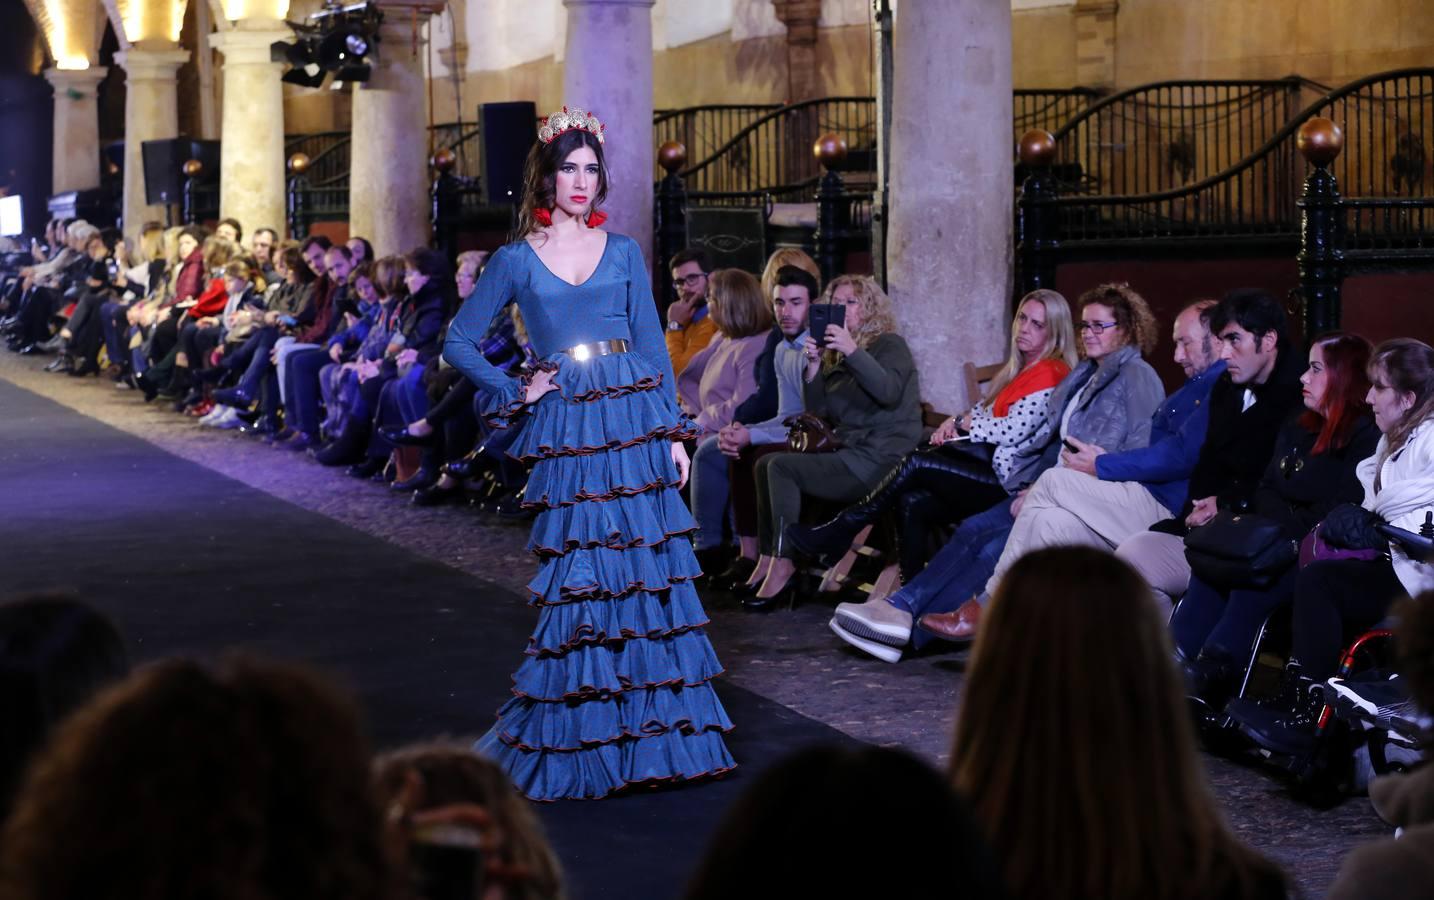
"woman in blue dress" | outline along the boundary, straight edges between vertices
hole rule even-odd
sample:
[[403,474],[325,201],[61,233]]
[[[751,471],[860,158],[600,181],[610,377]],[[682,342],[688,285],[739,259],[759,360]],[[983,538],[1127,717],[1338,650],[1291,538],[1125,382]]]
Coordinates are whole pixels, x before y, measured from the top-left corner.
[[[509,454],[532,465],[524,502],[538,511],[528,548],[539,557],[538,574],[528,585],[540,616],[497,722],[475,748],[501,763],[521,791],[532,799],[598,798],[634,785],[684,781],[725,772],[735,766],[722,737],[732,726],[710,683],[722,671],[703,628],[708,621],[691,580],[700,572],[686,535],[696,527],[678,492],[688,476],[688,459],[681,441],[695,432],[678,411],[673,375],[642,255],[632,238],[598,230],[608,183],[601,123],[583,110],[564,110],[547,119],[528,158],[518,239],[497,250],[449,329],[443,356],[480,386],[486,397],[485,416],[498,423],[529,417]],[[516,302],[541,362],[532,378],[518,381],[487,363],[476,346],[494,317],[508,302]]]

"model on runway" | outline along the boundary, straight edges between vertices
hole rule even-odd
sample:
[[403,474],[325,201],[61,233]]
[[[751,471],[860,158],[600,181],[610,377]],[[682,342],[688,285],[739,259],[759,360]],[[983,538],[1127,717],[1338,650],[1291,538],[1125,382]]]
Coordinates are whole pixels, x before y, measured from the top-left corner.
[[[597,798],[633,785],[695,779],[727,771],[735,766],[722,737],[732,726],[710,684],[722,670],[702,627],[708,622],[691,580],[700,573],[686,535],[696,527],[678,492],[688,475],[688,458],[681,441],[691,430],[677,408],[673,375],[641,251],[633,239],[599,230],[607,187],[602,125],[588,112],[566,109],[548,118],[528,158],[518,238],[496,251],[450,328],[443,355],[487,392],[486,415],[507,421],[527,416],[510,454],[533,464],[524,503],[539,510],[528,547],[540,558],[537,577],[528,585],[540,614],[509,699],[476,749],[500,762],[523,792],[532,799]],[[530,380],[517,381],[487,363],[476,346],[496,312],[516,301],[542,364]]]

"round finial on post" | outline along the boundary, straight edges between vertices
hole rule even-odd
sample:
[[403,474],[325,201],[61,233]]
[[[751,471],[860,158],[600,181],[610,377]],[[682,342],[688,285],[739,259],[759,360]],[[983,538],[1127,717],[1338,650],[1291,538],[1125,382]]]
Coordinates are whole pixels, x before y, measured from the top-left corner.
[[183,164],[182,170],[185,175],[191,178],[196,177],[202,173],[204,168],[202,161],[195,159],[190,159]]
[[115,161],[107,161],[106,166],[106,173],[111,176],[115,176],[120,174],[121,170],[120,166]]
[[1302,124],[1297,133],[1297,148],[1307,161],[1316,166],[1326,166],[1333,162],[1342,152],[1344,140],[1342,129],[1330,119],[1323,117],[1314,117]]
[[1049,166],[1054,160],[1057,148],[1055,138],[1049,131],[1042,129],[1033,129],[1022,135],[1018,147],[1018,157],[1021,163],[1028,168],[1043,168]]
[[458,159],[451,149],[447,148],[441,148],[434,153],[430,161],[431,167],[436,171],[442,174],[447,174],[455,168]]
[[670,140],[661,144],[657,149],[657,156],[658,164],[670,175],[674,174],[687,164],[687,149],[680,141]]
[[833,133],[827,133],[818,138],[813,146],[813,154],[825,169],[831,170],[845,160],[848,154],[848,147],[844,139]]
[[300,152],[292,155],[287,162],[287,167],[290,172],[296,175],[302,174],[306,171],[310,164],[310,159],[307,154]]

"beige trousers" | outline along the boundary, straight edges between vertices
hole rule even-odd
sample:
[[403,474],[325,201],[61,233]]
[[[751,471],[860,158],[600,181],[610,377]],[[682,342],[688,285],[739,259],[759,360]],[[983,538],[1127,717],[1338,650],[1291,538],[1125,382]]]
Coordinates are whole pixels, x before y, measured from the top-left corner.
[[1182,537],[1144,530],[1121,543],[1115,555],[1136,570],[1151,587],[1156,599],[1164,603],[1164,610],[1168,613],[1173,602],[1185,593],[1189,585],[1191,571],[1185,555],[1185,545]]
[[1004,550],[986,587],[987,595],[993,593],[1007,569],[1025,554],[1044,547],[1063,545],[1092,546],[1111,550],[1171,515],[1146,488],[1135,482],[1104,481],[1071,469],[1053,468],[1042,474],[1027,492]]

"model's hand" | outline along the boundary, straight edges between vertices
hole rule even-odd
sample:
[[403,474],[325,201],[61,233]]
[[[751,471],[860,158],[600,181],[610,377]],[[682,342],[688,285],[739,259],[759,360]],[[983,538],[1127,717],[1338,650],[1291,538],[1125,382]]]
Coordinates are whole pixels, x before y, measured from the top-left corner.
[[684,444],[679,441],[672,441],[672,459],[677,469],[679,478],[677,489],[683,488],[687,483],[690,467],[690,461]]
[[1192,511],[1186,518],[1187,527],[1194,528],[1202,526],[1214,518],[1218,510],[1216,498],[1212,496],[1195,500]]
[[554,382],[555,372],[547,369],[541,369],[536,371],[526,387],[523,397],[524,404],[534,404],[545,395],[550,392],[558,389],[558,385]]
[[1065,467],[1092,476],[1096,476],[1095,462],[1098,457],[1106,452],[1103,448],[1093,444],[1087,443],[1073,437],[1068,437],[1066,441],[1077,447],[1078,452],[1073,453],[1068,449],[1062,449],[1061,458]]
[[856,342],[849,331],[843,325],[831,324],[827,326],[825,337],[825,347],[840,353],[845,357],[857,351]]

